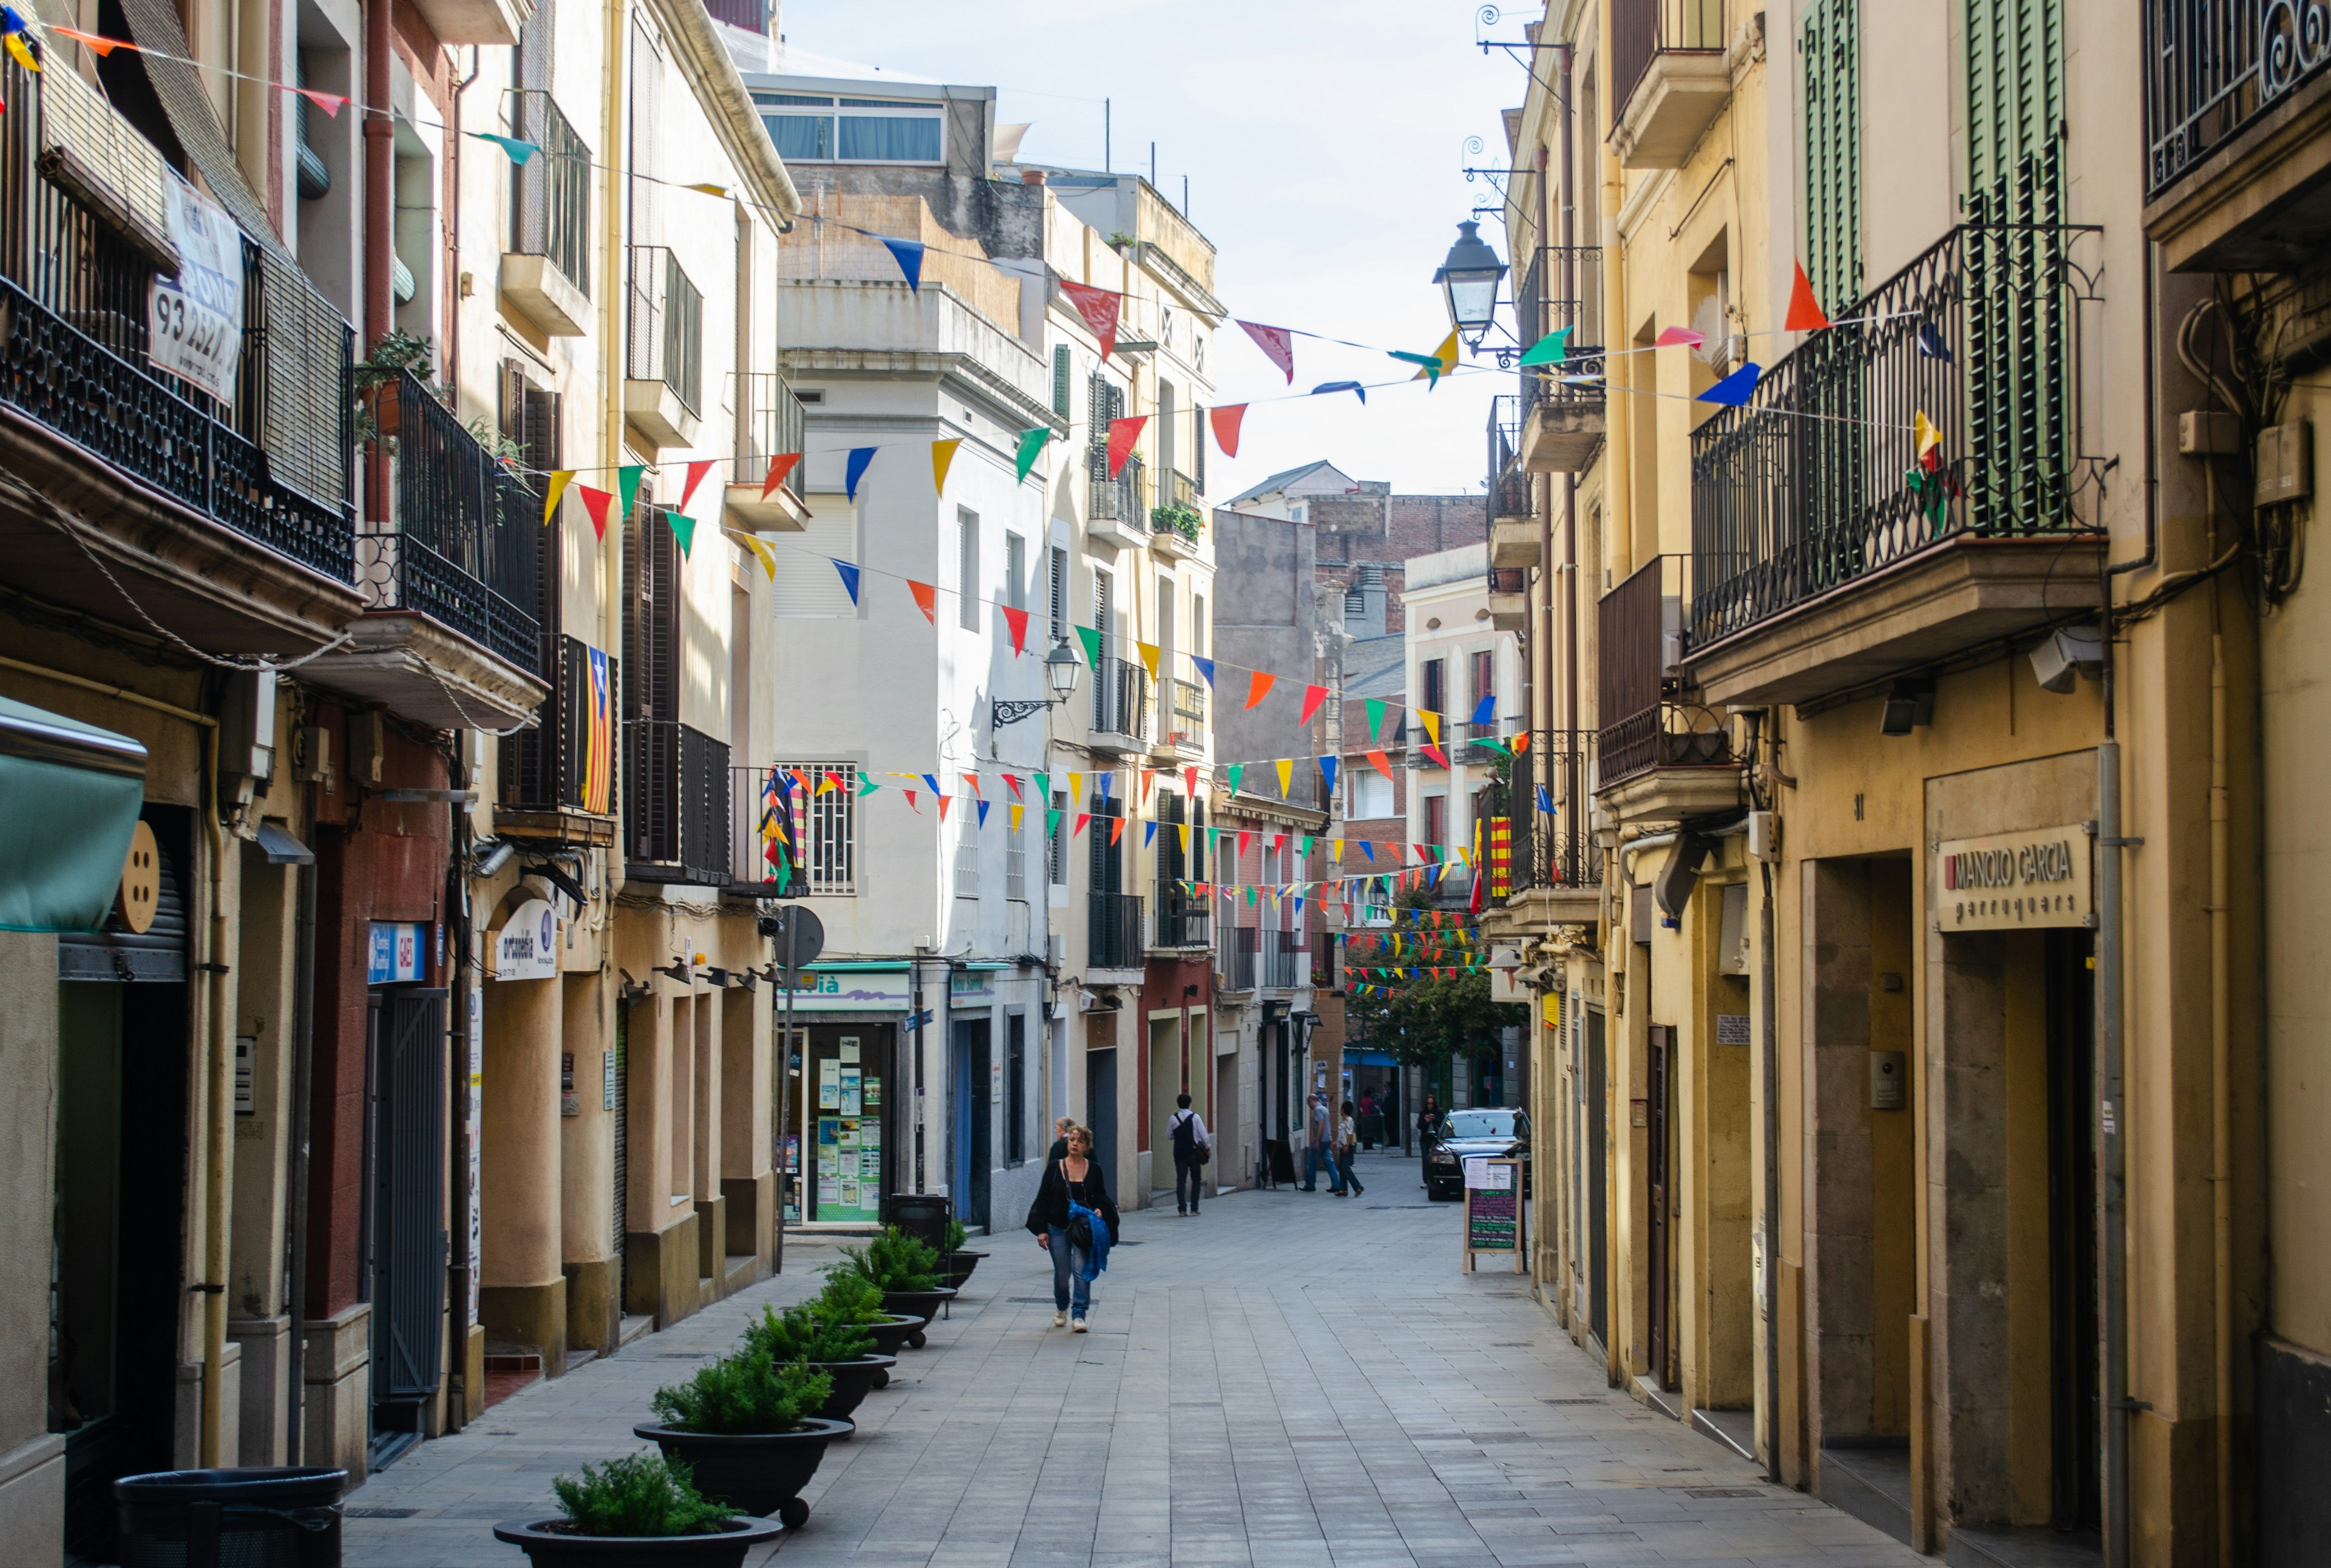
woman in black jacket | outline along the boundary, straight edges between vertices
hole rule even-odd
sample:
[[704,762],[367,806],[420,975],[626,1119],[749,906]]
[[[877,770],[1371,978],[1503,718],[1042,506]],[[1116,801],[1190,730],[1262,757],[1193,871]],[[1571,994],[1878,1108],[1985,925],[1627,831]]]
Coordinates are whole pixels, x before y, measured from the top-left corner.
[[1049,1161],[1025,1224],[1054,1261],[1055,1327],[1069,1322],[1073,1300],[1073,1332],[1086,1333],[1090,1286],[1085,1272],[1089,1258],[1089,1244],[1077,1242],[1070,1234],[1070,1200],[1099,1213],[1107,1226],[1108,1243],[1115,1244],[1120,1228],[1117,1209],[1107,1189],[1104,1172],[1091,1156],[1092,1135],[1089,1128],[1074,1126],[1066,1136],[1067,1154],[1063,1159]]

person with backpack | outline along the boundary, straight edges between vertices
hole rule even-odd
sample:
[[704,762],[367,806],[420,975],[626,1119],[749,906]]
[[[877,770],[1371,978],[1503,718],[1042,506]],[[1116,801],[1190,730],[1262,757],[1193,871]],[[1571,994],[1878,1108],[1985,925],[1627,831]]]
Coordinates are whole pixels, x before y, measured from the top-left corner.
[[1054,1269],[1055,1327],[1070,1325],[1075,1333],[1086,1333],[1091,1283],[1106,1267],[1108,1250],[1117,1240],[1120,1222],[1099,1163],[1092,1157],[1093,1136],[1089,1128],[1076,1125],[1066,1134],[1067,1155],[1049,1162],[1024,1224],[1051,1257]]
[[1192,1097],[1186,1091],[1177,1096],[1177,1110],[1169,1121],[1168,1136],[1175,1164],[1177,1217],[1194,1217],[1198,1212],[1204,1168],[1212,1155],[1212,1137],[1201,1116],[1191,1108]]

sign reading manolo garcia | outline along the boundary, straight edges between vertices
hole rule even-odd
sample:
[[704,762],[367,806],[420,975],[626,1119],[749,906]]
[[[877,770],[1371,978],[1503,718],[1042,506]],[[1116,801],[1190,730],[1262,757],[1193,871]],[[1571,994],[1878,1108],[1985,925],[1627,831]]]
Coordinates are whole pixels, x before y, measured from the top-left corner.
[[2077,823],[1940,842],[1936,847],[1935,895],[1937,920],[1943,932],[2060,926],[2092,927],[2090,839],[2084,825]]

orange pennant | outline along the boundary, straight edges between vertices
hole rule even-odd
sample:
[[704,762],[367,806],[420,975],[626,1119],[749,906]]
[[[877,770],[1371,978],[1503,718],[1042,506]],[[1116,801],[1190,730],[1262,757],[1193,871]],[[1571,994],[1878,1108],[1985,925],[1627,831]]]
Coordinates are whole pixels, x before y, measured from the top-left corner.
[[936,627],[936,588],[934,584],[908,580],[908,585],[916,603],[929,622]]
[[780,453],[772,457],[761,493],[762,499],[766,500],[802,459],[802,453]]
[[1249,692],[1244,707],[1249,709],[1255,708],[1262,701],[1275,681],[1275,675],[1259,670],[1251,673]]
[[1112,845],[1117,844],[1121,838],[1128,818],[1119,816],[1112,819],[1110,840]]
[[117,48],[137,49],[137,45],[127,41],[109,39],[62,26],[51,25],[47,31],[56,35],[70,38],[85,45],[101,60]]
[[1209,420],[1217,445],[1226,458],[1236,458],[1242,420],[1248,405],[1244,404],[1219,406],[1209,411]]
[[1393,779],[1393,775],[1386,753],[1382,750],[1371,750],[1365,754],[1370,764],[1389,781]]

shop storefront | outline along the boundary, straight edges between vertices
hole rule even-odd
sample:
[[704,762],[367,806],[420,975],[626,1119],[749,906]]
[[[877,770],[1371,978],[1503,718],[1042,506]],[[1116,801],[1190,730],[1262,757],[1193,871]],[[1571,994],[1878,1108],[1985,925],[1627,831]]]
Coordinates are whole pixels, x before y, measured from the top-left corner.
[[[782,1050],[786,1064],[775,1119],[775,1156],[785,1178],[786,1224],[870,1227],[880,1222],[883,1200],[912,1174],[903,1146],[909,1086],[901,1076],[900,1035],[911,999],[907,965],[844,964],[810,966],[811,984],[791,993],[793,1038]],[[788,996],[781,987],[772,992],[777,1037],[785,1041]]]

